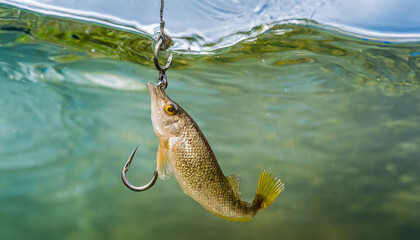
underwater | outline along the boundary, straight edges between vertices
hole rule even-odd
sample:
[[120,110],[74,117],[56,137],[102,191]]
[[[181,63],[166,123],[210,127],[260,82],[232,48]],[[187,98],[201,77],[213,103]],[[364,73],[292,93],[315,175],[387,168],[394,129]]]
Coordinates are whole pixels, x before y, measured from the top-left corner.
[[240,178],[241,200],[251,203],[256,193],[260,174],[265,170],[282,180],[285,187],[274,202],[248,222],[232,222],[215,216],[187,194],[175,175],[157,182],[145,192],[132,192],[121,182],[121,172],[134,148],[139,147],[126,177],[136,186],[148,183],[156,168],[158,149],[161,145],[151,118],[151,98],[147,83],[158,84],[159,72],[153,63],[154,49],[159,30],[159,1],[105,0],[0,0],[0,239],[275,239],[420,239],[420,31],[419,2],[415,0],[341,0],[244,0],[166,1],[164,10],[165,32],[172,37],[174,45],[159,54],[162,65],[172,53],[172,64],[166,72],[168,84],[165,93],[188,113],[205,136],[225,176],[234,174]]

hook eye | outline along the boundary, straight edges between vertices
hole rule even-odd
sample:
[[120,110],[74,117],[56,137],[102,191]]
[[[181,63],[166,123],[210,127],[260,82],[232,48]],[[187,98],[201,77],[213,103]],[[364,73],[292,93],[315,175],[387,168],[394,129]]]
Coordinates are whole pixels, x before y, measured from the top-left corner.
[[[154,49],[154,59],[153,59],[155,66],[160,72],[164,72],[169,69],[170,66],[172,61],[173,54],[171,53],[166,63],[163,67],[160,65],[158,57],[159,57],[159,51],[161,50],[163,42],[164,42],[162,34],[160,34],[158,38],[158,41]],[[167,48],[166,43],[163,49]]]

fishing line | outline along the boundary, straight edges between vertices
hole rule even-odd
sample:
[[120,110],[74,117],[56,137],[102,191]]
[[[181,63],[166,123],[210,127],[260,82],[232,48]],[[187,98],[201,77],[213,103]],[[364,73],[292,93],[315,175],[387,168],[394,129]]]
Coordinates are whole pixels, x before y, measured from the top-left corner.
[[165,23],[163,20],[163,18],[164,0],[161,0],[160,17],[160,32],[157,38],[157,42],[154,49],[154,56],[153,60],[156,68],[159,72],[159,79],[158,77],[159,82],[157,86],[161,87],[162,89],[166,89],[168,85],[168,83],[166,75],[166,70],[168,70],[171,64],[173,55],[171,53],[166,63],[163,67],[160,65],[158,57],[159,57],[159,51],[166,51],[169,47],[173,45],[173,42],[171,37],[165,33],[164,29]]

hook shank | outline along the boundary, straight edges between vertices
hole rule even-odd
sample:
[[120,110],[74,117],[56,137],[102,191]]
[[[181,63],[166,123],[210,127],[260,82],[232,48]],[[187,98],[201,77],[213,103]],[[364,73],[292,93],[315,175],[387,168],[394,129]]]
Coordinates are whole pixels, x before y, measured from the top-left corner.
[[[154,56],[153,60],[156,68],[161,72],[164,72],[169,69],[170,66],[172,61],[173,54],[171,53],[166,63],[163,67],[160,65],[158,57],[159,57],[159,52],[161,49],[161,47],[164,42],[164,38],[162,34],[160,34],[158,38],[158,41],[156,45],[155,46],[154,52]],[[169,44],[168,48],[170,46]]]
[[126,173],[128,171],[128,167],[129,167],[135,154],[138,147],[138,145],[133,151],[125,165],[122,171],[122,180],[125,185],[131,190],[134,191],[144,191],[152,187],[155,183],[158,177],[158,173],[155,169],[153,177],[149,183],[143,186],[138,187],[134,186],[127,180]]

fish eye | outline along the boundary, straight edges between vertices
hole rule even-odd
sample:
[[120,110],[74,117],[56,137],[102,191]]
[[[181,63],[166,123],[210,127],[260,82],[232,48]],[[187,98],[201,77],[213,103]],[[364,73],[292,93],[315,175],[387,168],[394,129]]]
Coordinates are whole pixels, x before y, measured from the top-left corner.
[[169,114],[170,115],[175,115],[177,112],[177,110],[174,105],[170,104],[166,105],[164,108],[165,112]]

